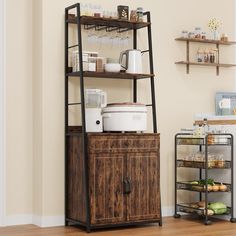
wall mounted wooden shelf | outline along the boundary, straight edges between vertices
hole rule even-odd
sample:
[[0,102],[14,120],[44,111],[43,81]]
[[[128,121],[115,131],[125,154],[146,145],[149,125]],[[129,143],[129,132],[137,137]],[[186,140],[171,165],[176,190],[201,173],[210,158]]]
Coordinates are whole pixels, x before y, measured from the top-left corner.
[[224,45],[231,45],[236,44],[236,42],[234,41],[226,41],[228,42],[224,41],[216,40],[205,39],[189,38],[177,38],[174,40],[179,41],[183,41],[187,42],[186,41],[190,42],[203,43],[215,44]]
[[[177,41],[181,41],[186,42],[186,61],[179,61],[174,63],[177,64],[186,65],[186,73],[189,74],[190,66],[190,65],[199,66],[205,66],[216,67],[216,75],[219,75],[219,69],[220,67],[224,67],[227,68],[236,66],[236,64],[234,64],[220,63],[219,56],[219,45],[232,45],[236,44],[236,42],[234,41],[227,41],[214,40],[206,39],[188,38],[178,38],[174,39]],[[195,43],[211,44],[215,44],[218,51],[218,55],[217,62],[215,63],[194,62],[191,62],[190,59],[190,42]]]
[[175,64],[191,65],[207,66],[211,66],[215,67],[219,66],[217,67],[232,67],[236,66],[236,64],[231,64],[215,63],[203,63],[183,61],[178,61],[180,62],[175,62]]

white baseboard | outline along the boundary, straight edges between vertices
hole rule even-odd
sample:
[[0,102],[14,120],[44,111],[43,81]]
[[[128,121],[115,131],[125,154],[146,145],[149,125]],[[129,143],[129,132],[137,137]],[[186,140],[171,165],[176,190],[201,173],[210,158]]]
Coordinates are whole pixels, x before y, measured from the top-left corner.
[[[5,224],[6,226],[21,225],[32,224],[36,225],[40,227],[49,227],[64,226],[65,222],[65,217],[64,215],[52,216],[41,216],[26,214],[24,215],[10,215],[6,217]],[[174,212],[174,208],[172,207],[163,207],[162,210],[162,216],[164,217],[173,216]]]
[[9,226],[22,225],[32,224],[36,225],[40,227],[48,227],[63,226],[65,223],[65,218],[63,215],[59,216],[43,216],[45,217],[34,215],[26,214],[24,215],[11,215],[7,216],[5,222],[5,226]]
[[52,216],[38,216],[34,215],[33,218],[32,222],[33,224],[38,226],[41,227],[47,227],[64,226],[65,224],[65,217],[64,215]]
[[19,225],[32,224],[32,215],[30,214],[20,214],[18,215],[9,215],[5,217],[5,226],[12,226]]
[[162,216],[164,217],[173,216],[174,214],[174,207],[162,207]]

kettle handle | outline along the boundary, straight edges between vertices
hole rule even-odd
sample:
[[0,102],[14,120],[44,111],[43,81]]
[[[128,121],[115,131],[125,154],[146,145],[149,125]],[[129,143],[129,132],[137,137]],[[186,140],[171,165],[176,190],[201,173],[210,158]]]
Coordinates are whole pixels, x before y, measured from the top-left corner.
[[[125,69],[126,71],[128,68],[128,51],[124,51],[120,53],[119,64],[120,62],[121,67]],[[126,58],[126,62],[124,66],[122,63],[124,55]]]

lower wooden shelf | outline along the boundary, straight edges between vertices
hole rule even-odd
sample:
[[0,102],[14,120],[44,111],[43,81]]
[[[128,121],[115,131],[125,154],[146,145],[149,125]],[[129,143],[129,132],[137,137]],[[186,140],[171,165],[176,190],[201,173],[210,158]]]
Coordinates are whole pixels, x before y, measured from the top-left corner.
[[219,75],[219,67],[226,67],[224,68],[235,67],[236,65],[236,64],[232,64],[220,63],[209,63],[199,62],[183,61],[179,61],[174,63],[177,64],[186,65],[187,73],[188,75],[189,73],[189,67],[190,65],[199,66],[205,66],[216,67],[216,74]]

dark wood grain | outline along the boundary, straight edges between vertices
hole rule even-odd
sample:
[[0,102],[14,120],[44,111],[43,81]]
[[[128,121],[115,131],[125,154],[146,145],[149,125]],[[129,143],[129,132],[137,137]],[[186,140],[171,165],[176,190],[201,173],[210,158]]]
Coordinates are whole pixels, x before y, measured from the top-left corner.
[[125,214],[126,215],[123,198],[122,184],[123,180],[124,170],[125,166],[124,165],[125,162],[124,155],[116,154],[91,154],[90,157],[90,177],[91,217],[91,223],[94,225],[100,224],[117,223],[125,222],[126,220]]
[[[91,225],[96,226],[120,224],[124,224],[130,222],[142,222],[155,221],[160,219],[160,215],[159,160],[159,155],[160,141],[159,134],[127,134],[87,133],[89,174],[89,190]],[[68,194],[68,203],[67,218],[85,222],[86,215],[85,208],[84,174],[82,152],[82,136],[74,133],[72,128],[71,134],[68,138],[69,151],[68,156],[68,178],[67,182]],[[123,180],[129,179],[131,183],[131,194],[124,193]]]
[[134,221],[148,219],[160,219],[160,204],[159,171],[159,153],[157,152],[155,153],[145,153],[129,154],[127,160],[127,172],[130,177],[131,175],[132,189],[132,193],[128,197],[128,207],[127,205],[128,213],[128,221]]
[[67,183],[66,183],[68,191],[67,196],[68,196],[67,203],[67,214],[66,212],[67,217],[71,219],[80,221],[85,222],[86,218],[85,204],[85,200],[84,177],[84,170],[83,166],[84,164],[83,159],[82,148],[82,136],[71,136],[67,138],[68,140],[68,146],[69,144],[68,150],[69,150],[67,162],[68,169],[67,174]]
[[[112,27],[112,28],[114,27],[130,29],[139,29],[145,27],[146,27],[151,24],[148,22],[136,22],[125,20],[110,18],[99,17],[87,16],[81,16],[80,19],[82,24],[89,25],[103,26]],[[75,15],[71,14],[69,14],[67,21],[69,23],[73,24],[77,24],[77,18]]]
[[[116,72],[118,73],[110,72],[100,72],[84,71],[83,74],[84,77],[93,78],[100,78],[117,79],[132,79],[130,80],[137,79],[143,79],[153,77],[156,75],[152,74],[134,74],[122,72]],[[67,73],[67,76],[72,77],[76,77],[80,76],[81,73],[79,72],[70,72],[72,73]]]

